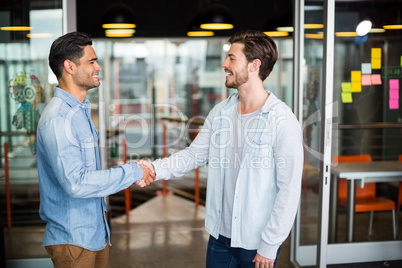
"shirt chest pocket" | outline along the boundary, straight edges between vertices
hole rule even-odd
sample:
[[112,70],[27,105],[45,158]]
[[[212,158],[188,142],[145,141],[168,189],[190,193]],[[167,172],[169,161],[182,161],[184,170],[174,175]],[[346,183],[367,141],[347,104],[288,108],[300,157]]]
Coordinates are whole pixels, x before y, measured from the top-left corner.
[[272,134],[270,133],[264,133],[261,135],[257,135],[252,141],[250,145],[250,152],[253,156],[258,157],[272,157],[273,147],[273,141]]
[[93,136],[89,136],[81,141],[80,144],[82,156],[82,160],[84,163],[86,168],[89,168],[95,165],[96,161],[95,150],[96,145]]

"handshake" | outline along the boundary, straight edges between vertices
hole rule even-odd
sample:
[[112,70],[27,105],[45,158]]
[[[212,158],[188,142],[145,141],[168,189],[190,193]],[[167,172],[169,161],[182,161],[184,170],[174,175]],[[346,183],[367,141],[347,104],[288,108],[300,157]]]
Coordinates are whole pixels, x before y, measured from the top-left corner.
[[141,180],[138,180],[135,184],[140,187],[144,187],[151,184],[154,180],[156,175],[154,166],[149,161],[145,160],[140,160],[136,163],[139,164],[142,168],[143,172],[143,176]]

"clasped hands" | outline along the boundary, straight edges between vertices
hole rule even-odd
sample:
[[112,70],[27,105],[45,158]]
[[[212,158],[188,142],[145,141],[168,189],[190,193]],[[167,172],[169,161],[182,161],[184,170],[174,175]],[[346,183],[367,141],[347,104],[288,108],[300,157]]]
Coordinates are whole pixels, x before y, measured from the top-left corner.
[[142,168],[143,172],[143,176],[141,180],[137,181],[135,184],[140,187],[144,187],[151,184],[154,181],[155,177],[155,169],[153,165],[150,162],[146,160],[140,160],[136,163],[139,164]]

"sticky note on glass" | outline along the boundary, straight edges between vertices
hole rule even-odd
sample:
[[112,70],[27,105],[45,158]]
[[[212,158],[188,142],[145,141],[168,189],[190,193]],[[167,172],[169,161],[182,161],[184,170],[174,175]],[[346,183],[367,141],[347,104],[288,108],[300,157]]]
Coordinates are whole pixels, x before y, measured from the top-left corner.
[[352,86],[350,82],[344,82],[341,84],[342,90],[342,92],[352,92]]
[[358,81],[353,81],[351,82],[352,88],[352,92],[361,92],[362,88],[362,85],[360,80]]
[[382,84],[381,75],[379,74],[373,74],[371,75],[372,85],[380,85]]
[[343,104],[344,103],[352,103],[353,101],[352,97],[352,93],[346,92],[342,92],[341,94]]
[[402,67],[402,57],[401,55],[400,64]]
[[369,74],[373,73],[371,71],[371,63],[362,63],[361,66],[361,73],[364,74]]
[[372,69],[381,69],[381,48],[372,48],[371,51],[371,65]]
[[361,71],[351,71],[351,80],[352,82],[357,81],[359,81],[360,83],[361,79]]
[[381,48],[372,48],[371,51],[371,57],[374,58],[381,58]]
[[389,99],[389,109],[399,109],[399,99]]
[[381,58],[373,58],[372,57],[371,62],[372,69],[381,69]]
[[363,86],[367,86],[372,84],[371,77],[371,75],[369,74],[364,74],[366,75],[361,75],[361,85]]
[[398,89],[399,91],[399,79],[389,79],[389,88],[392,89]]
[[389,98],[392,99],[399,99],[399,89],[390,89],[389,92]]

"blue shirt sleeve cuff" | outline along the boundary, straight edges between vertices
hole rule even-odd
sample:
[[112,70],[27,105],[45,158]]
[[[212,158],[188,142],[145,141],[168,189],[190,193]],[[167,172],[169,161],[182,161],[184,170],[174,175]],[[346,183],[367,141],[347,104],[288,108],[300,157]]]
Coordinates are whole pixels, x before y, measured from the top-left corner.
[[130,169],[133,169],[134,175],[134,179],[135,177],[134,183],[142,179],[143,175],[143,170],[142,168],[138,163],[134,162],[130,162],[129,165]]

